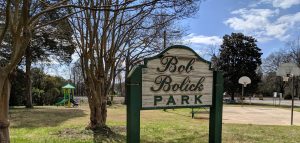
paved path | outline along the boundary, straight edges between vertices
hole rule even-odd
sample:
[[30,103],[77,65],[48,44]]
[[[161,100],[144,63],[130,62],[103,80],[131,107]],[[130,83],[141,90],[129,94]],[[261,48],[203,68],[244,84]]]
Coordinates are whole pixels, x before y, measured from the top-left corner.
[[[223,111],[223,123],[228,123],[249,124],[270,125],[290,125],[291,117],[291,110],[287,109],[278,108],[262,107],[256,107],[258,106],[250,107],[248,106],[240,107],[224,106]],[[294,125],[300,125],[300,112],[298,112],[294,111]]]
[[[271,105],[273,104],[274,106],[275,102],[277,106],[280,105],[284,105],[291,106],[292,102],[291,100],[285,100],[283,99],[279,100],[279,98],[275,98],[277,99],[275,101],[274,99],[269,97],[265,97],[264,100],[258,100],[258,98],[255,98],[251,100],[251,103],[266,104],[271,104]],[[296,98],[294,101],[294,105],[297,106],[299,106],[300,108],[300,100]],[[250,102],[249,98],[245,98],[244,102],[250,103]]]

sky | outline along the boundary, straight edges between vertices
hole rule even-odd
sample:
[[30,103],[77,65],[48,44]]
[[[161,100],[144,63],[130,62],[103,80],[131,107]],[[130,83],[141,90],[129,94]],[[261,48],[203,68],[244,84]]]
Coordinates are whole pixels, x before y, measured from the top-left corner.
[[200,8],[197,14],[192,17],[181,21],[181,25],[188,26],[187,35],[183,38],[188,44],[191,47],[202,56],[207,56],[208,48],[212,45],[216,45],[215,48],[222,43],[222,37],[226,34],[230,34],[233,32],[241,32],[248,36],[253,36],[258,40],[257,44],[260,49],[262,49],[262,58],[266,58],[271,53],[285,48],[288,41],[295,40],[300,36],[300,0],[205,0],[200,4]]
[[[204,0],[200,5],[199,11],[192,17],[179,22],[182,27],[187,27],[186,36],[183,37],[184,44],[192,48],[203,57],[208,60],[210,60],[210,56],[208,54],[212,49],[217,50],[222,43],[222,37],[226,34],[230,34],[233,32],[241,32],[248,36],[254,36],[258,41],[258,46],[263,52],[262,58],[266,58],[272,52],[285,48],[286,42],[297,39],[300,35],[300,0]],[[47,70],[47,73],[53,75],[60,75],[67,79],[70,77],[70,66],[61,65],[57,63],[51,63]],[[74,56],[74,59],[78,59],[78,56]]]

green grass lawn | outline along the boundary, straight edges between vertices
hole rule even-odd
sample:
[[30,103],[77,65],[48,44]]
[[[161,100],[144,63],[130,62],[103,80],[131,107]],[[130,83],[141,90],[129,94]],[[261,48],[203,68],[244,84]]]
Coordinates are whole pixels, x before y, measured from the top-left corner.
[[[95,135],[91,131],[85,130],[89,120],[89,113],[88,106],[81,106],[77,108],[51,107],[36,107],[33,109],[15,108],[10,110],[11,128],[10,126],[11,142],[14,143],[69,143],[112,142],[126,142],[126,111],[125,106],[119,105],[115,105],[108,108],[108,124],[116,134],[114,136],[107,138],[101,136]],[[202,109],[195,119],[191,119],[191,109],[177,109],[175,110],[168,110],[165,112],[162,110],[152,110],[142,111],[141,116],[141,142],[158,143],[163,142],[192,143],[208,143],[208,112]],[[254,125],[228,124],[223,124],[223,143],[300,143],[300,126],[276,126]]]

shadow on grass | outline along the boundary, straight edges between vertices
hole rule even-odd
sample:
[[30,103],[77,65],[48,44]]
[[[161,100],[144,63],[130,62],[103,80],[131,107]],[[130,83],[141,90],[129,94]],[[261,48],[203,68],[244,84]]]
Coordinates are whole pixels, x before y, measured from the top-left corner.
[[167,137],[167,138],[162,136],[158,137],[145,138],[141,138],[141,142],[144,143],[206,143],[208,142],[209,134],[207,133],[191,131],[185,131],[191,133],[187,135],[181,135],[175,134],[171,137]]
[[94,133],[93,136],[94,137],[93,140],[94,143],[103,143],[105,142],[110,143],[114,142],[115,143],[122,143],[126,142],[126,136],[116,133],[112,134],[114,135],[106,136],[102,134]]
[[63,122],[69,119],[78,117],[82,117],[86,116],[86,115],[83,110],[79,109],[61,108],[55,108],[51,107],[51,108],[44,107],[40,108],[36,107],[32,109],[16,108],[10,109],[10,114],[11,128],[30,128],[47,127],[51,127],[58,126]]
[[[178,115],[185,117],[190,117],[192,120],[192,108],[190,112],[183,113],[185,112],[176,112],[176,110],[167,110],[163,112],[165,112],[173,114]],[[203,110],[202,111],[202,107],[201,109],[194,109],[195,115],[204,114],[209,114],[209,111]],[[202,118],[195,117],[194,119],[202,119]],[[203,119],[208,119],[205,117],[204,117]]]
[[173,139],[169,142],[184,143],[207,143],[208,141],[209,135],[207,134],[199,134],[199,132],[192,132],[194,133],[188,136],[185,136]]
[[93,142],[96,143],[113,143],[111,142],[117,143],[121,143],[126,142],[126,136],[121,134],[122,132],[126,132],[126,127],[124,126],[114,126],[109,128],[108,128],[107,132],[99,131],[101,132],[97,131],[94,131],[93,134]]
[[[65,128],[58,131],[51,135],[54,135],[60,138],[78,140],[84,140],[84,139],[92,137],[92,139],[88,141],[90,142],[97,143],[122,143],[126,142],[126,136],[121,134],[121,132],[124,132],[124,128],[126,131],[126,128],[122,126],[114,126],[110,128],[113,130],[108,133],[100,132],[84,129],[85,130],[74,128]],[[122,130],[117,130],[120,129]]]

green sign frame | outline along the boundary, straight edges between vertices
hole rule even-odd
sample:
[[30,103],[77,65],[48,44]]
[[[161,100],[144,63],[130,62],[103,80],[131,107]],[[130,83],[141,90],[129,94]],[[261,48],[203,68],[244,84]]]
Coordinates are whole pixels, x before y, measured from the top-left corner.
[[[126,82],[127,90],[126,92],[127,96],[127,136],[127,143],[140,143],[140,110],[166,109],[166,107],[160,108],[142,108],[142,69],[145,68],[149,59],[161,58],[165,52],[171,49],[176,48],[184,49],[192,51],[197,56],[199,60],[204,62],[210,64],[210,63],[202,58],[195,52],[191,48],[184,46],[180,45],[176,45],[168,48],[159,54],[153,57],[144,59],[144,65],[138,65],[133,68],[129,74],[127,78],[127,84]],[[222,121],[223,99],[223,76],[222,72],[218,71],[213,71],[213,78],[212,105],[207,107],[211,108],[210,109],[209,128],[209,143],[222,143]],[[175,107],[169,107],[172,108],[193,108],[191,107],[184,107],[179,106]],[[193,107],[204,107],[200,105],[198,105]]]

